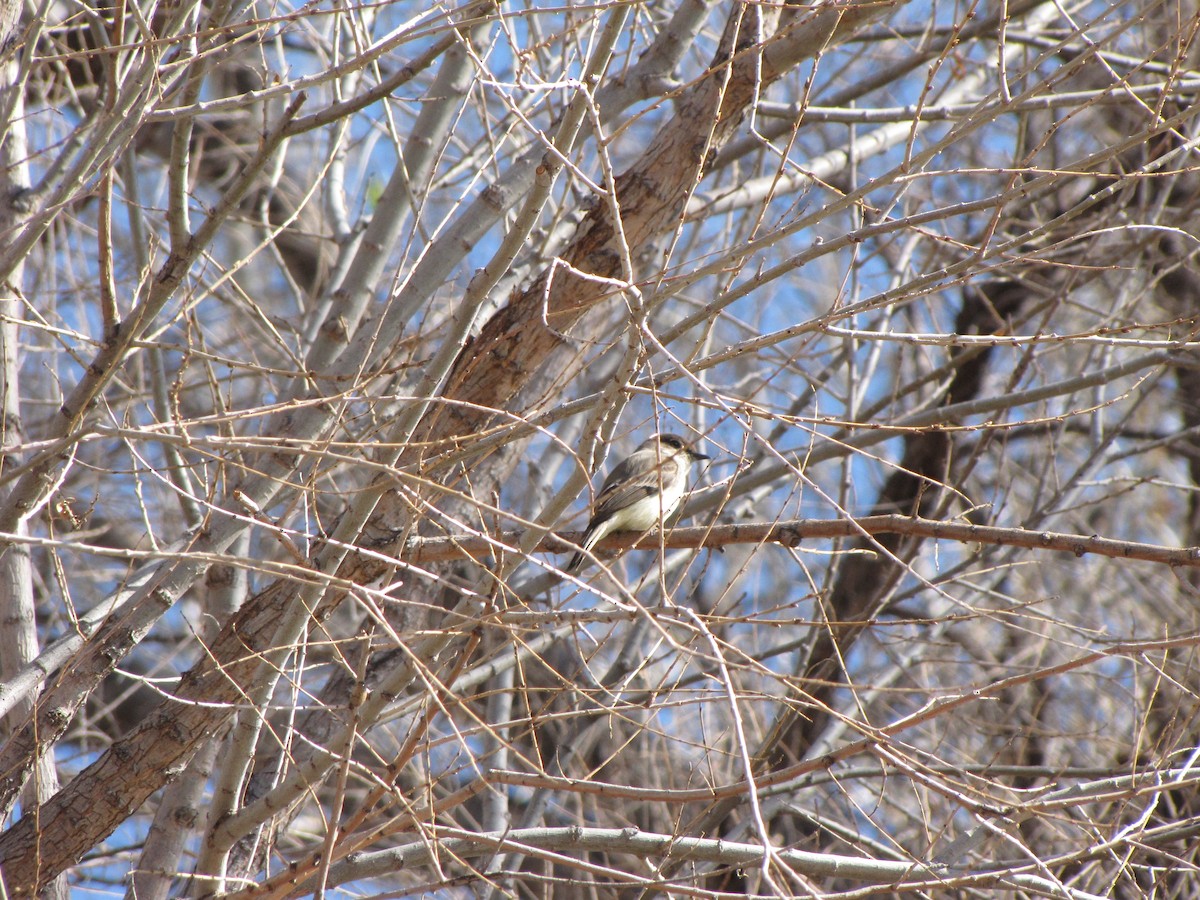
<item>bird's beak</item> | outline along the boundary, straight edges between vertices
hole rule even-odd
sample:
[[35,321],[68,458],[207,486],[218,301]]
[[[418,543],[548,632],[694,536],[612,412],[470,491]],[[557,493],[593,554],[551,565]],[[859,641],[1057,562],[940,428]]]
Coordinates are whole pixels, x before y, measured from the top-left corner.
[[712,458],[709,456],[701,453],[691,448],[690,453],[694,460],[709,460]]

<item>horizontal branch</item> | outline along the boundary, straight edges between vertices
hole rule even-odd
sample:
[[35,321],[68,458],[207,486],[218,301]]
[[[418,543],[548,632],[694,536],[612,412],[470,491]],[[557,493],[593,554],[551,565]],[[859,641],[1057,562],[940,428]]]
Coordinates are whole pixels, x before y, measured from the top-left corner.
[[331,869],[330,884],[341,884],[431,864],[440,852],[457,859],[492,855],[506,849],[539,856],[551,851],[559,861],[567,862],[561,854],[602,852],[634,854],[660,863],[667,858],[732,865],[760,865],[767,854],[809,877],[844,877],[871,884],[900,882],[908,878],[943,878],[947,868],[911,861],[888,861],[794,849],[764,849],[761,845],[641,831],[635,827],[619,828],[546,827],[474,834],[448,829],[432,843],[427,837],[393,849],[361,854]]
[[[1139,560],[1179,567],[1200,568],[1200,547],[1179,548],[1103,537],[947,522],[900,515],[882,515],[851,519],[809,519],[772,522],[672,528],[665,534],[640,535],[630,532],[614,534],[596,544],[596,550],[716,548],[737,544],[778,544],[788,547],[797,547],[805,540],[885,534],[897,534],[967,543],[974,543],[1071,553],[1078,557],[1091,554],[1112,558]],[[423,563],[490,556],[506,551],[515,552],[521,532],[508,532],[496,537],[472,535],[412,539],[399,554],[410,563]],[[542,553],[564,553],[577,551],[583,532],[566,532],[548,536],[533,549]]]
[[[890,884],[902,888],[909,885],[940,887],[981,883],[1029,889],[1052,896],[1095,897],[1080,891],[1057,891],[1058,884],[1040,876],[1008,869],[996,871],[967,871],[951,876],[951,868],[919,861],[883,860],[794,849],[765,848],[757,844],[647,832],[634,827],[621,828],[545,827],[486,833],[469,833],[454,829],[438,829],[437,833],[392,849],[359,854],[332,867],[329,874],[330,886],[379,877],[436,863],[439,857],[460,860],[494,855],[506,850],[532,855],[586,872],[628,878],[630,873],[600,868],[582,858],[589,853],[618,853],[635,855],[652,861],[657,868],[666,859],[744,867],[764,865],[767,859],[786,866],[794,873],[813,878],[842,878],[868,885]],[[662,880],[647,877],[642,887],[663,887]]]

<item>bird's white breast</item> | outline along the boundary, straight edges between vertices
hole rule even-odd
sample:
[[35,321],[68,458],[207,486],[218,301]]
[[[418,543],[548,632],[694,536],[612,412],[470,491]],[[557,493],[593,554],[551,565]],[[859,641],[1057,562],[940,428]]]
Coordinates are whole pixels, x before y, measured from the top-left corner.
[[668,480],[661,485],[662,492],[641,499],[615,514],[612,521],[612,530],[646,531],[659,525],[660,517],[664,519],[677,508],[685,492],[687,468],[685,465],[683,477]]

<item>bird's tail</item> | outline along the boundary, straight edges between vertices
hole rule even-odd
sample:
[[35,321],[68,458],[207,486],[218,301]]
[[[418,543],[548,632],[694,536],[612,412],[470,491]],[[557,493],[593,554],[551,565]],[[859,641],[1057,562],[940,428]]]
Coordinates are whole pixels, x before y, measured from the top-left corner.
[[592,520],[584,533],[584,537],[580,545],[581,549],[573,554],[566,567],[565,572],[572,574],[582,567],[587,560],[587,554],[604,535],[603,531],[596,527],[598,523]]

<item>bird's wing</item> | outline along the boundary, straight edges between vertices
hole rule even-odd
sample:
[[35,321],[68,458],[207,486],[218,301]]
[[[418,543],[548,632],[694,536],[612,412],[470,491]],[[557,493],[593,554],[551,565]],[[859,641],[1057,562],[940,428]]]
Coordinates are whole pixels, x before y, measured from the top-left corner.
[[[636,502],[659,492],[662,484],[671,482],[675,476],[678,462],[674,456],[665,456],[659,461],[657,452],[650,450],[638,451],[614,467],[605,480],[594,506],[593,522],[597,522]],[[655,466],[632,478],[630,473],[639,468],[642,454],[648,455]]]

